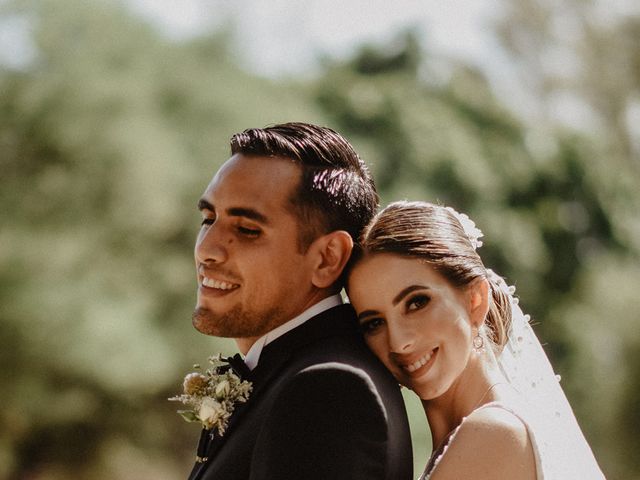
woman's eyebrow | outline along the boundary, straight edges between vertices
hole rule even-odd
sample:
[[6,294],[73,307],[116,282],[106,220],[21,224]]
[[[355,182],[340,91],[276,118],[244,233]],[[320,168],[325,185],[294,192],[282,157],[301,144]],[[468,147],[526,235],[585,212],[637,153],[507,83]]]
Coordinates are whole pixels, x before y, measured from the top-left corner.
[[360,313],[357,318],[360,320],[369,316],[376,315],[377,315],[381,312],[379,312],[375,310],[367,310]]
[[413,291],[427,289],[428,291],[429,287],[428,286],[420,285],[412,285],[405,288],[399,292],[399,293],[392,301],[393,306],[395,306],[405,297],[409,294],[413,292]]

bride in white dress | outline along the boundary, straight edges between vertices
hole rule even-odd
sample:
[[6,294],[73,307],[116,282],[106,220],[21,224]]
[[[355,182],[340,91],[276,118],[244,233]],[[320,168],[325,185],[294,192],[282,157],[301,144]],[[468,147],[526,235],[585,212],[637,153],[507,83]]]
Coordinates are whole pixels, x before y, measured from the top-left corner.
[[431,432],[434,450],[420,479],[442,480],[453,479],[604,479],[603,475],[581,431],[544,351],[519,307],[512,287],[508,287],[503,279],[484,266],[476,251],[482,234],[468,218],[448,208],[423,202],[396,202],[380,212],[365,231],[352,260],[347,291],[358,317],[366,342],[402,385],[411,389],[421,398]]

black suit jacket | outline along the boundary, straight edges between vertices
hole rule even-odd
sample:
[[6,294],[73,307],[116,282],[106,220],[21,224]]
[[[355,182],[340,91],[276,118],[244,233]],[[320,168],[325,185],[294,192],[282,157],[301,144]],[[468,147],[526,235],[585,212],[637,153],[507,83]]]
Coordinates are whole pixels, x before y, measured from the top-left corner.
[[412,480],[412,451],[407,416],[397,382],[367,348],[358,332],[354,313],[350,305],[340,305],[324,312],[264,347],[257,367],[251,372],[249,380],[253,382],[253,391],[248,402],[237,406],[225,435],[212,440],[205,430],[200,437],[199,452],[210,459],[205,463],[194,465],[189,480],[236,479],[365,479]]

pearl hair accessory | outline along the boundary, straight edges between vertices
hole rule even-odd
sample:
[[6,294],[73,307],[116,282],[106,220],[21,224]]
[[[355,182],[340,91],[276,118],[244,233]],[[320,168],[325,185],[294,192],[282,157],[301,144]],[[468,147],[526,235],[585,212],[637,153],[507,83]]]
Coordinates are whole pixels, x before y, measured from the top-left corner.
[[479,239],[484,236],[481,230],[475,226],[475,222],[468,217],[468,215],[458,212],[451,207],[445,207],[448,211],[454,215],[462,226],[474,250],[476,250],[483,245],[483,242]]

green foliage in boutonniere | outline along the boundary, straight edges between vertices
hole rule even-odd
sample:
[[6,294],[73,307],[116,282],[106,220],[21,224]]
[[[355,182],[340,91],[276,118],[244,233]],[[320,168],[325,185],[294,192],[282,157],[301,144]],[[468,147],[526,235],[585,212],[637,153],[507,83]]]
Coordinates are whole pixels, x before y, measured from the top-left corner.
[[[208,358],[211,367],[204,372],[193,372],[186,375],[183,384],[183,394],[168,399],[172,401],[180,401],[191,409],[177,411],[187,422],[200,422],[204,428],[209,430],[216,428],[219,435],[223,436],[236,403],[243,403],[247,401],[252,388],[251,382],[243,381],[229,369],[219,354]],[[194,369],[200,370],[200,366],[195,364]]]

